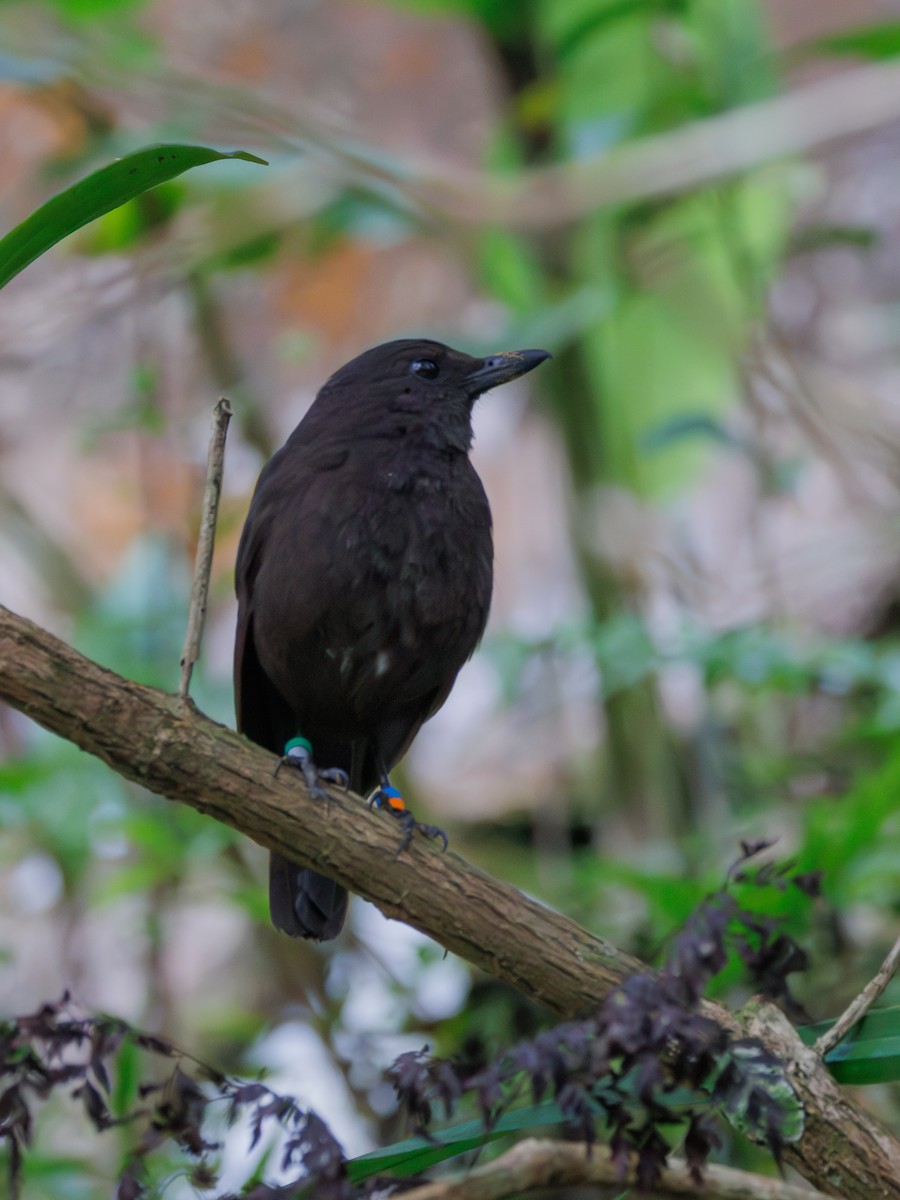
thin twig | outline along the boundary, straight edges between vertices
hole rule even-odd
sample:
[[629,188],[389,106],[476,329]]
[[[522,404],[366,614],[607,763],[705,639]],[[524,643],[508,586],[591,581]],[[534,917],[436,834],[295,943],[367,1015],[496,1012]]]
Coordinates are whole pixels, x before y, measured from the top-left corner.
[[222,482],[225,444],[229,420],[233,414],[228,399],[222,398],[216,404],[213,417],[213,432],[210,440],[200,528],[191,592],[188,620],[181,662],[182,674],[178,694],[184,698],[188,696],[193,665],[198,659],[206,612],[219,499]]
[[847,1034],[865,1015],[869,1009],[882,994],[900,965],[900,938],[898,938],[875,976],[852,1002],[831,1028],[822,1035],[813,1046],[814,1051],[822,1058],[840,1042]]

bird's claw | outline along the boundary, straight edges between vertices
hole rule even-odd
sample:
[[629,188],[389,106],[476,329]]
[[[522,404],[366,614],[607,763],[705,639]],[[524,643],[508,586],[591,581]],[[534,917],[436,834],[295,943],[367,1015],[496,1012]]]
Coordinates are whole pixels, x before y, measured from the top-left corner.
[[318,778],[334,785],[344,791],[348,791],[350,786],[350,780],[348,772],[340,768],[326,768],[317,770]]
[[321,785],[322,782],[330,783],[346,791],[349,787],[349,775],[341,768],[329,768],[319,769],[313,760],[310,752],[303,746],[291,746],[276,764],[274,775],[277,775],[284,764],[302,772],[307,787],[314,799],[321,801],[328,801],[328,795]]
[[407,808],[399,792],[391,786],[384,785],[375,791],[369,801],[369,808],[384,808],[401,823],[403,833],[398,850],[398,854],[408,847],[412,839],[413,833],[417,831],[430,838],[436,838],[442,841],[442,853],[448,849],[448,839],[446,833],[438,827],[418,822]]
[[433,839],[438,839],[442,842],[441,851],[443,854],[447,850],[449,845],[448,838],[444,830],[439,827],[432,825],[414,821],[413,824],[415,830],[427,837]]

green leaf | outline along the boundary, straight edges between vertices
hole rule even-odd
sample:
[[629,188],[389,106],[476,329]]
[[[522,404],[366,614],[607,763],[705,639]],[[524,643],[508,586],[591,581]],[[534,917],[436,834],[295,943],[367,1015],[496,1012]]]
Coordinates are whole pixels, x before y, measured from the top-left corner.
[[819,225],[796,231],[791,237],[787,250],[788,256],[809,253],[841,246],[866,250],[874,248],[880,240],[880,233],[875,229],[867,226],[839,225]]
[[254,236],[205,261],[203,266],[207,270],[225,270],[246,268],[265,263],[274,256],[282,245],[284,234],[279,230],[271,230]]
[[[435,1131],[432,1138],[413,1137],[373,1151],[352,1160],[347,1165],[348,1178],[355,1184],[389,1170],[395,1175],[405,1177],[423,1172],[444,1161],[509,1135],[528,1132],[534,1129],[564,1124],[565,1117],[556,1101],[546,1100],[506,1112],[488,1130],[480,1117]],[[685,1089],[677,1089],[669,1095],[669,1103],[674,1105],[694,1106],[703,1099]]]
[[139,1054],[137,1047],[131,1039],[125,1038],[117,1054],[115,1080],[113,1094],[111,1100],[111,1110],[117,1118],[124,1118],[131,1110],[137,1098],[141,1080]]
[[264,160],[244,151],[225,152],[195,145],[161,144],[142,148],[94,172],[49,200],[0,240],[0,287],[60,240],[107,212],[194,167],[232,158],[268,166]]
[[556,1102],[546,1101],[506,1113],[487,1131],[481,1119],[475,1119],[436,1131],[434,1138],[413,1137],[358,1157],[347,1164],[348,1178],[355,1183],[389,1170],[398,1175],[405,1176],[420,1173],[445,1160],[483,1145],[509,1134],[538,1127],[558,1124],[565,1119]]
[[[825,1058],[825,1063],[837,1082],[854,1086],[899,1081],[900,1077],[900,1005],[871,1011]],[[811,1045],[834,1025],[834,1021],[829,1020],[797,1029],[804,1044]]]
[[889,59],[900,54],[900,22],[889,22],[882,24],[850,30],[812,42],[812,49],[821,53],[837,55],[853,55],[875,60]]
[[[610,26],[626,18],[646,16],[647,9],[646,0],[614,0],[603,5],[591,4],[579,11],[571,6],[566,11],[566,19],[562,26],[557,25],[556,52],[561,58],[577,50],[596,36],[605,36]],[[557,18],[562,14],[563,6],[555,5],[555,14]]]
[[142,6],[144,0],[52,0],[53,7],[57,8],[60,13],[70,19],[78,21],[88,21],[101,17],[109,17],[132,11]]
[[746,442],[734,436],[720,420],[706,414],[683,413],[666,420],[648,430],[639,440],[640,447],[648,452],[664,449],[681,440],[691,438],[702,438],[736,450],[747,451],[748,447]]
[[[732,1126],[747,1135],[751,1140],[763,1145],[769,1143],[769,1123],[772,1119],[771,1105],[778,1107],[777,1125],[779,1136],[784,1142],[793,1143],[802,1137],[805,1121],[804,1111],[784,1065],[756,1039],[734,1041],[719,1061],[724,1071],[730,1063],[737,1066],[736,1081],[729,1085],[719,1104]],[[760,1093],[764,1094],[769,1103],[761,1106]]]
[[486,28],[496,37],[513,36],[521,24],[522,18],[518,10],[522,7],[505,0],[390,0],[396,7],[427,12],[431,14],[454,13],[481,21]]

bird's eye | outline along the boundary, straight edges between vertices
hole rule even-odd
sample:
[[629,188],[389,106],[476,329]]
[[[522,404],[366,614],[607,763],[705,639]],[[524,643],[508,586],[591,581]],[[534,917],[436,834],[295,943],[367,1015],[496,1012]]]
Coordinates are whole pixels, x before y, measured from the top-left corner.
[[439,373],[439,369],[436,363],[431,360],[425,359],[419,359],[413,361],[410,365],[410,371],[415,374],[425,379],[431,380],[437,377]]

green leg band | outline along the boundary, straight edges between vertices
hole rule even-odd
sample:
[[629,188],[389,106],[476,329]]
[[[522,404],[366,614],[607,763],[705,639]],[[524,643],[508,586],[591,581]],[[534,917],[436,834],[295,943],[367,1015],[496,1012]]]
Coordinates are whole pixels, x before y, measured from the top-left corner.
[[301,736],[295,736],[286,743],[284,749],[284,754],[287,755],[294,749],[303,749],[312,757],[312,746],[309,740]]

